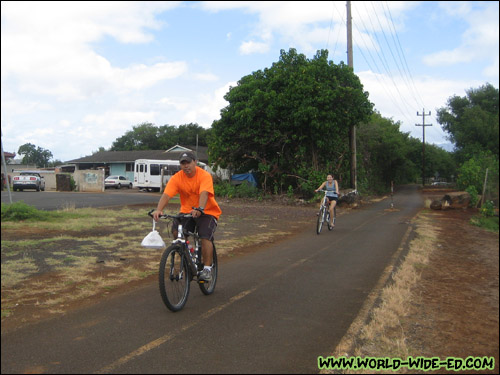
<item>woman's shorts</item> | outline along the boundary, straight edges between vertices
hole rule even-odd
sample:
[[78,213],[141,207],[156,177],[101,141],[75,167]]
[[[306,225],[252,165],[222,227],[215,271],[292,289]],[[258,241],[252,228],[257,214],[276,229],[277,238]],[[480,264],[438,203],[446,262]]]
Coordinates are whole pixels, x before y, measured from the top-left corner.
[[[180,221],[183,227],[183,231],[186,233],[187,231],[194,232],[196,225],[198,228],[198,234],[200,238],[205,239],[212,241],[214,240],[214,235],[217,225],[217,219],[213,216],[205,214],[197,218],[184,218],[180,219]],[[175,219],[174,218],[172,226],[172,233],[177,232],[179,221],[179,219]]]
[[327,198],[328,198],[330,202],[334,200],[334,201],[338,201],[338,196],[334,196],[334,197],[327,196]]

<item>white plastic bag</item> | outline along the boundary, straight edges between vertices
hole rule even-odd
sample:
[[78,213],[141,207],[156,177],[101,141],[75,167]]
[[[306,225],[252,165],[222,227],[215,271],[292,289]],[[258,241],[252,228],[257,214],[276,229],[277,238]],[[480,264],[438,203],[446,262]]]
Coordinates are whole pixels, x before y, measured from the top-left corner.
[[143,240],[141,244],[144,247],[154,249],[161,249],[165,247],[166,245],[160,235],[159,232],[155,230],[155,222],[153,219],[153,229]]

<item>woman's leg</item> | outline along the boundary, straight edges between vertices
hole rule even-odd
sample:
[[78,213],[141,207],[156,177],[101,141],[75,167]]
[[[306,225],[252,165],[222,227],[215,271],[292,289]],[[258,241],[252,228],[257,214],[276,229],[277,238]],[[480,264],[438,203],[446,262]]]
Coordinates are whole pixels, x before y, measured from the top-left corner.
[[336,200],[331,200],[330,203],[329,207],[330,215],[330,226],[334,226],[333,220],[334,216],[334,208],[337,202]]

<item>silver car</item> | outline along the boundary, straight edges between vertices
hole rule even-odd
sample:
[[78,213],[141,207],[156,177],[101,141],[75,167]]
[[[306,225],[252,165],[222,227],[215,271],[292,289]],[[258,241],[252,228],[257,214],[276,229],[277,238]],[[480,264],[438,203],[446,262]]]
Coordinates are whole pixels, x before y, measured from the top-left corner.
[[114,176],[109,176],[105,179],[104,184],[105,184],[105,188],[108,188],[113,187],[117,189],[121,189],[121,187],[125,187],[132,188],[132,183],[130,180],[123,176],[113,175]]

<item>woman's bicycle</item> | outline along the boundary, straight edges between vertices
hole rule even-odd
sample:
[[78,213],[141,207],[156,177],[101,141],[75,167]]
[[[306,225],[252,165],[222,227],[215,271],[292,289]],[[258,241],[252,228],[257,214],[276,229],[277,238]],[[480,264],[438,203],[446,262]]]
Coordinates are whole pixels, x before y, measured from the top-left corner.
[[[218,268],[215,244],[213,244],[213,258],[211,274],[211,281],[200,280],[199,276],[204,267],[202,260],[201,241],[195,228],[194,232],[184,231],[182,224],[178,223],[178,236],[164,252],[161,258],[159,272],[159,284],[162,300],[169,309],[174,312],[181,310],[187,302],[190,290],[190,282],[195,278],[203,294],[208,295],[213,294],[217,280]],[[183,214],[173,215],[163,214],[159,218],[168,219],[179,219],[192,217],[192,214]],[[193,246],[187,238],[188,236],[192,236]],[[147,215],[152,216],[153,209]]]
[[[326,195],[327,194],[327,190],[318,190],[319,192],[323,192],[325,193],[323,198],[322,199],[321,205],[319,211],[317,221],[317,234],[319,235],[320,234],[323,227],[323,223],[327,223],[328,227],[329,230],[333,230],[333,226],[330,226],[330,221],[329,200]],[[333,223],[335,226],[336,216],[336,206],[334,207],[333,218]]]

